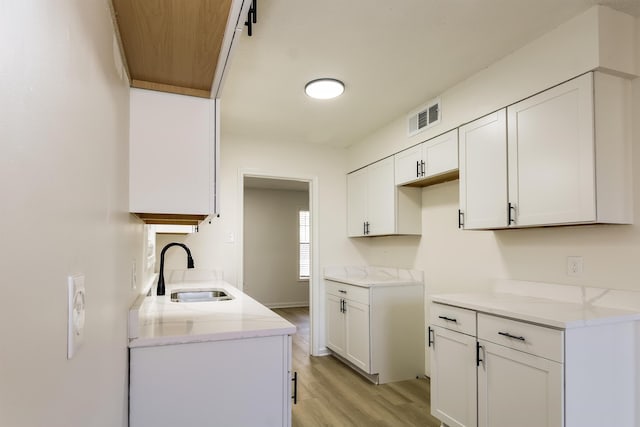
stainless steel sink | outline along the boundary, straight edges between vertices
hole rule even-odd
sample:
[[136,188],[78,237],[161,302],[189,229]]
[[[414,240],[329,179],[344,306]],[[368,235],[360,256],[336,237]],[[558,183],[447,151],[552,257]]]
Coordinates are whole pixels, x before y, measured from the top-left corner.
[[234,297],[226,292],[224,289],[214,288],[198,288],[194,289],[179,289],[171,292],[171,302],[197,302],[220,301],[225,301],[232,300]]

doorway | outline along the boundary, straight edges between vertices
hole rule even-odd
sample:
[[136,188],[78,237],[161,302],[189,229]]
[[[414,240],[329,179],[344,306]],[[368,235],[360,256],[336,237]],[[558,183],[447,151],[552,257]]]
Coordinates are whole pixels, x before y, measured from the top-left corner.
[[278,179],[244,177],[243,248],[243,291],[264,305],[270,308],[308,307],[309,303],[310,230],[309,223],[309,182]]
[[[317,204],[317,179],[313,177],[284,176],[252,171],[240,171],[239,187],[241,224],[239,234],[238,263],[239,284],[244,292],[270,308],[309,306],[309,353],[314,354],[314,301],[319,301],[317,281],[319,276],[318,271],[318,243],[316,214]],[[306,226],[307,234],[301,232]]]

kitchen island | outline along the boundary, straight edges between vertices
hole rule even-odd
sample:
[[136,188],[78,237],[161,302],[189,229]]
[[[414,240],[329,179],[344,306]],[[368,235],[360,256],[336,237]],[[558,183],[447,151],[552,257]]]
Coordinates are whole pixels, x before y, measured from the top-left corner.
[[[141,296],[131,308],[129,333],[130,369],[130,426],[187,426],[236,425],[291,426],[291,335],[295,333],[295,326],[226,282],[215,279],[206,281],[167,283],[166,295]],[[173,291],[186,288],[192,289],[213,288],[221,290],[233,298],[229,300],[198,302],[175,302],[170,299]]]

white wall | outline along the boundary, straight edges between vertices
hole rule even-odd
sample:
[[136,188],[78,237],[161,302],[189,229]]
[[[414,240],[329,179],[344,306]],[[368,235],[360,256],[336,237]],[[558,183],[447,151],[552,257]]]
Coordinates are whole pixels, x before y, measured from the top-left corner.
[[269,307],[307,306],[309,302],[309,280],[298,280],[299,220],[299,211],[308,209],[309,195],[308,191],[297,191],[251,188],[244,188],[244,261],[243,290],[252,297]]
[[[127,426],[127,310],[137,294],[130,285],[132,259],[137,259],[139,281],[143,280],[141,264],[143,227],[128,211],[128,86],[114,63],[113,32],[107,1],[99,0],[71,1],[26,0],[0,2],[0,210],[3,225],[0,264],[3,303],[0,313],[0,426],[101,426]],[[67,275],[83,272],[86,278],[86,334],[84,343],[72,360],[66,360],[67,298]]]
[[[393,237],[366,239],[365,257],[370,264],[390,266],[394,265],[424,270],[427,293],[464,291],[487,288],[495,278],[503,278],[640,290],[640,143],[640,123],[635,119],[632,132],[634,173],[635,225],[599,225],[492,231],[462,231],[457,228],[458,180],[424,188],[422,194],[423,233],[421,238]],[[614,68],[620,63],[610,59],[630,55],[622,66],[633,64],[633,58],[640,58],[640,21],[604,8],[594,8],[447,91],[442,95],[445,130],[477,117],[607,62],[607,68]],[[402,117],[350,149],[350,168],[354,169],[364,163],[396,152],[390,141],[402,141],[406,144],[416,143],[407,139],[404,125],[406,118]],[[584,256],[584,274],[580,277],[568,277],[567,272],[567,256]],[[640,78],[632,81],[633,99],[632,117],[640,117]],[[625,33],[625,42],[610,43],[610,39]],[[427,138],[440,131],[422,133],[422,138]],[[629,54],[628,47],[634,44],[635,30],[635,46]],[[598,33],[605,42],[598,42]]]

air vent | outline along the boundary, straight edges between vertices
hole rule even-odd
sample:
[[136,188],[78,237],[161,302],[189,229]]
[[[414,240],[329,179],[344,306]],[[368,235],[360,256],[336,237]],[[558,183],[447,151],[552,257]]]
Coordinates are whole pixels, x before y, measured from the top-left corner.
[[438,98],[431,101],[425,106],[417,111],[409,115],[408,120],[408,135],[411,136],[415,135],[426,129],[439,123],[441,115],[440,106],[440,99]]

